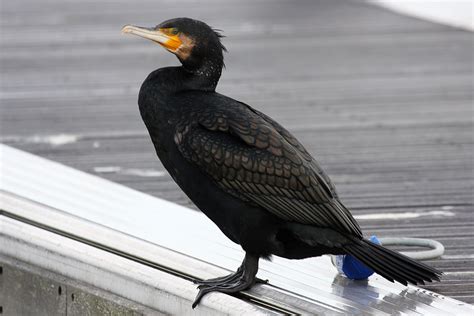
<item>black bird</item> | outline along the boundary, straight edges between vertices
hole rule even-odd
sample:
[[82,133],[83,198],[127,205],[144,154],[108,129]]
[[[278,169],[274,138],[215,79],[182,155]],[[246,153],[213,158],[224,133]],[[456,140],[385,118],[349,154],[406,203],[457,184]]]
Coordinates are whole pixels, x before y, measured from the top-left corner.
[[214,291],[233,293],[249,288],[255,283],[259,259],[275,255],[286,258],[298,259],[329,254],[350,254],[388,280],[416,284],[438,280],[442,272],[364,239],[360,227],[347,208],[342,204],[330,179],[300,142],[283,127],[268,116],[241,102],[215,92],[224,65],[223,52],[227,50],[221,43],[221,34],[203,22],[188,18],[175,18],[150,28],[127,25],[121,30],[156,42],[178,57],[182,66],[161,68],[152,72],[141,86],[138,102],[141,115],[151,137],[157,154],[166,169],[184,192],[232,241],[241,245],[246,254],[242,264],[236,272],[228,276],[198,282],[200,290],[193,304],[194,308],[206,293]]

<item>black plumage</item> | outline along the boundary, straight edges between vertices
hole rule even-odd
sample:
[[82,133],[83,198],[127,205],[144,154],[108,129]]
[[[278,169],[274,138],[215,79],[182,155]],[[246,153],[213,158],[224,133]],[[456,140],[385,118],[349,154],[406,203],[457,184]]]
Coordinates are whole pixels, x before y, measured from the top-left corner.
[[230,276],[199,282],[200,291],[193,306],[197,304],[203,295],[212,291],[232,293],[248,288],[255,282],[259,258],[274,255],[295,259],[330,254],[351,254],[388,280],[416,284],[439,279],[441,272],[392,251],[366,241],[357,222],[339,199],[334,185],[316,161],[293,135],[268,116],[243,103],[215,92],[224,64],[220,34],[202,22],[186,18],[168,20],[153,28],[126,26],[123,30],[155,41],[177,56],[183,66],[162,68],[151,73],[142,85],[139,96],[139,108],[158,155],[166,169],[184,192],[231,240],[241,245],[247,254],[239,270]]

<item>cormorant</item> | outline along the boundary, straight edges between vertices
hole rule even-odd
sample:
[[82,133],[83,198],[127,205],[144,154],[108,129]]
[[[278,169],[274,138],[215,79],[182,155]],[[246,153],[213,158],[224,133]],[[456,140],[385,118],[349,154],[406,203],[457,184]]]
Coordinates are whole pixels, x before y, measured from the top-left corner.
[[240,244],[246,254],[242,264],[236,272],[228,276],[198,282],[200,290],[193,304],[193,309],[205,294],[214,291],[233,293],[249,288],[255,283],[259,259],[273,255],[293,259],[298,259],[329,254],[350,254],[388,280],[416,284],[438,280],[442,272],[364,239],[359,225],[340,200],[332,182],[316,161],[293,135],[270,117],[246,104],[215,92],[224,64],[223,53],[227,49],[221,44],[221,34],[203,22],[188,18],[175,18],[150,28],[126,25],[121,32],[137,35],[156,42],[177,56],[183,66],[160,68],[150,73],[140,88],[138,101],[140,112],[161,162],[179,186],[196,205],[203,212],[234,242]]

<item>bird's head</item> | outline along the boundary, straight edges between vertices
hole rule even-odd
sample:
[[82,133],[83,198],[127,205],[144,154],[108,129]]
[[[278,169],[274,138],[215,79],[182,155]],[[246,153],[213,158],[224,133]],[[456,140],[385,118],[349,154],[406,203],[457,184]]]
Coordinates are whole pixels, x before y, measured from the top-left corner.
[[122,28],[122,33],[127,33],[136,35],[153,41],[159,44],[172,53],[176,55],[186,69],[193,71],[203,67],[203,63],[212,63],[206,67],[213,66],[223,68],[223,51],[226,51],[220,40],[222,36],[218,31],[213,29],[205,23],[200,21],[188,18],[176,18],[165,21],[154,27],[143,27],[127,25]]

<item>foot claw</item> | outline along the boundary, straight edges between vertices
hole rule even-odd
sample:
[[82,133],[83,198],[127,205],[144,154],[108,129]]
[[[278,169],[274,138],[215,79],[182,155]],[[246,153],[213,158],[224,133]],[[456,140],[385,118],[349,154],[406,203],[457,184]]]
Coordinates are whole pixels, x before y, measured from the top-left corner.
[[269,282],[269,280],[267,279],[263,280],[263,279],[256,278],[255,283],[260,284],[268,284]]
[[201,288],[200,289],[192,305],[193,310],[200,302],[203,296],[208,293],[212,291],[210,288],[211,287],[206,287],[202,285],[197,288]]
[[198,287],[196,288],[200,290],[205,288],[208,287],[210,286],[205,284],[201,284],[197,286]]

